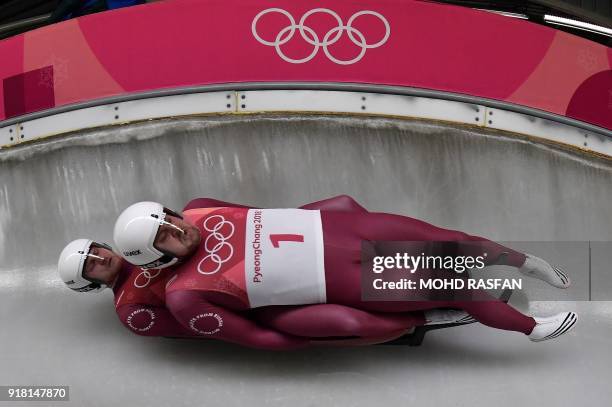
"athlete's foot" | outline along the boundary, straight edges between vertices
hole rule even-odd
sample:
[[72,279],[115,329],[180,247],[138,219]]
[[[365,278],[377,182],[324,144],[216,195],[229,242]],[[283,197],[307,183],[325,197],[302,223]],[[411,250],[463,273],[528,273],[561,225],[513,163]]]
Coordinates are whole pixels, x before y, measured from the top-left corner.
[[565,289],[569,287],[571,283],[570,279],[564,271],[557,267],[551,265],[544,260],[536,256],[528,254],[524,264],[518,269],[522,274],[542,280],[556,287]]
[[536,324],[532,332],[528,336],[531,341],[539,342],[558,337],[563,334],[569,332],[575,325],[577,321],[577,315],[573,312],[563,312],[554,316],[541,318],[539,317],[534,317]]
[[473,317],[466,312],[461,310],[446,309],[433,309],[424,311],[424,314],[426,322],[425,325],[452,324],[464,324],[471,323],[476,321]]

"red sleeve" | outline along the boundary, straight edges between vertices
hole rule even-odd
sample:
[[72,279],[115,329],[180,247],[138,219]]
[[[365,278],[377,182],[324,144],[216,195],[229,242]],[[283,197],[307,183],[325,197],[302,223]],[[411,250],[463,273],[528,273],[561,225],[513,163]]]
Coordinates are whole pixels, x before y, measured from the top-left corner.
[[[354,200],[354,199],[347,195],[340,195],[338,196],[300,206],[300,209],[322,210],[331,211],[351,211],[366,212],[368,211]],[[255,207],[226,202],[210,198],[197,198],[190,201],[183,210],[212,207],[231,207],[246,208],[250,209]]]
[[255,207],[248,206],[227,202],[222,201],[210,198],[195,198],[188,202],[188,204],[182,209],[185,211],[191,209],[205,208],[216,207],[224,207],[251,208]]
[[244,346],[261,349],[280,350],[298,349],[309,346],[308,339],[294,336],[263,327],[248,319],[243,315],[209,302],[205,297],[205,293],[192,290],[180,290],[167,293],[166,300],[167,305],[174,316],[184,327],[201,336],[218,339],[239,344]]
[[329,211],[347,211],[360,212],[367,213],[368,211],[358,203],[351,197],[347,195],[340,195],[338,196],[319,201],[307,204],[300,207],[300,209],[322,210]]
[[192,332],[186,329],[176,321],[167,308],[136,304],[127,304],[119,307],[116,311],[119,318],[123,325],[136,334],[144,336],[159,336],[184,337],[195,336]]
[[255,318],[264,324],[278,330],[294,335],[313,338],[340,336],[378,337],[397,333],[399,331],[405,331],[417,325],[423,325],[425,321],[422,312],[385,313],[375,312],[370,312],[359,309],[337,304],[314,304],[299,306],[272,306],[259,308],[252,311]]

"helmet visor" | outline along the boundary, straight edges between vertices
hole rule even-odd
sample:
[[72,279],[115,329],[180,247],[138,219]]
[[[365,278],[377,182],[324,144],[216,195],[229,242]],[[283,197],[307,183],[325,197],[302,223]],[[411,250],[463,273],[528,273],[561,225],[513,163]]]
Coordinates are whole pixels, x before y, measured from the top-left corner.
[[166,214],[180,219],[184,219],[181,216],[166,208],[164,208],[164,213],[161,219],[156,220],[159,225],[152,244],[154,248],[164,255],[163,256],[151,263],[141,266],[141,268],[155,268],[168,263],[173,260],[177,255],[170,250],[158,247],[158,240],[161,234],[167,233],[171,230],[175,230],[183,234],[186,232],[183,229],[173,223],[166,220]]
[[93,285],[97,286],[89,289],[99,288],[101,284],[102,285],[106,285],[106,282],[103,281],[94,277],[89,276],[87,272],[91,272],[92,266],[92,260],[97,259],[103,260],[105,258],[98,255],[91,253],[92,248],[102,248],[107,250],[112,251],[112,249],[107,243],[102,243],[92,242],[90,247],[88,253],[83,255],[86,256],[85,260],[81,274],[82,278],[93,283],[88,286],[83,288],[83,290]]
[[164,213],[178,218],[183,219],[183,216],[173,211],[172,210],[165,207],[163,209]]

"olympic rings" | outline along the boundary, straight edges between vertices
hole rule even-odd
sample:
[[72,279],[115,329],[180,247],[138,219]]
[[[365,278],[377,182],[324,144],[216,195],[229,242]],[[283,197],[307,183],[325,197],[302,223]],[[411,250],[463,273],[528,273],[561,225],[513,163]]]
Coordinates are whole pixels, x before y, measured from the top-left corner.
[[[152,274],[151,275],[150,270],[145,270],[138,274],[134,280],[134,286],[138,288],[143,288],[148,286],[151,281],[155,278],[161,273],[161,269],[157,269],[157,273],[156,274]],[[144,284],[137,284],[138,280],[142,275],[146,280]]]
[[[295,64],[305,63],[313,59],[321,46],[325,54],[332,62],[342,65],[354,64],[363,58],[367,49],[377,48],[385,44],[390,35],[390,25],[384,16],[376,11],[364,10],[352,14],[345,26],[339,15],[330,9],[322,8],[315,8],[305,13],[297,24],[293,16],[284,9],[276,8],[268,8],[260,12],[254,17],[251,27],[253,35],[257,41],[264,45],[274,47],[277,53],[284,61]],[[385,36],[376,43],[368,44],[363,33],[352,26],[356,19],[364,15],[371,15],[377,18],[385,25]],[[260,36],[257,30],[257,24],[260,18],[269,13],[280,13],[289,20],[289,24],[280,30],[273,41],[267,41]],[[294,59],[289,57],[282,51],[281,47],[292,39],[297,29],[301,36],[308,44],[313,45],[313,51],[303,59]],[[351,42],[360,48],[359,55],[349,60],[342,60],[333,56],[327,47],[339,41],[345,30]],[[322,42],[314,30],[305,24],[308,17],[317,13],[329,14],[336,19],[337,26],[331,29],[324,35]]]
[[[204,229],[210,233],[205,240],[204,245],[205,250],[208,254],[200,260],[197,267],[198,273],[206,275],[217,273],[221,268],[222,264],[228,261],[232,258],[234,251],[233,246],[227,242],[233,235],[235,231],[235,228],[232,222],[228,221],[221,215],[214,215],[207,218],[206,219],[203,224]],[[217,264],[213,270],[203,270],[202,267],[203,263],[209,259]],[[225,247],[229,247],[229,253],[224,259],[217,253]],[[225,225],[229,225],[230,230],[226,237],[220,231]],[[211,224],[211,219],[221,219],[212,225]],[[209,247],[209,243],[215,241],[216,242],[213,247]]]

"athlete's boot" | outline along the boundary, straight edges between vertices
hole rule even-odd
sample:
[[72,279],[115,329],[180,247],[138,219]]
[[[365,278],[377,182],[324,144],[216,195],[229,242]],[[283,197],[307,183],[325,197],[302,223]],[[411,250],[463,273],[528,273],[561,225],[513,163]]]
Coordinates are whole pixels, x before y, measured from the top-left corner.
[[577,321],[577,315],[573,312],[563,312],[553,316],[541,318],[542,317],[534,317],[536,324],[533,330],[528,336],[531,341],[539,342],[555,338],[571,330],[575,325]]
[[570,279],[564,271],[557,267],[551,265],[544,260],[536,256],[528,254],[524,264],[518,269],[522,274],[542,280],[556,287],[565,289],[569,287],[571,283]]

